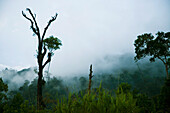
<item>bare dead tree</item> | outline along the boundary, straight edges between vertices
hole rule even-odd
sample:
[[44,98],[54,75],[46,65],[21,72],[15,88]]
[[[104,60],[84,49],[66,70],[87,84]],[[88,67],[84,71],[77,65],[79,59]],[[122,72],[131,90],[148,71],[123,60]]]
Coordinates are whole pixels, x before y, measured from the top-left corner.
[[30,19],[22,10],[22,15],[28,20],[30,21],[31,25],[30,27],[35,35],[37,36],[38,40],[38,50],[37,54],[38,70],[38,75],[37,92],[37,108],[38,110],[46,108],[45,107],[45,105],[43,101],[42,91],[43,81],[44,83],[43,76],[43,70],[47,64],[51,61],[51,54],[49,51],[48,55],[48,59],[44,62],[46,63],[43,62],[44,58],[45,54],[46,56],[47,50],[47,49],[43,43],[44,38],[47,31],[47,30],[52,22],[56,20],[58,14],[56,12],[56,15],[51,18],[48,22],[48,23],[44,29],[42,36],[41,36],[39,28],[36,20],[36,15],[34,14],[33,16],[33,14],[29,8],[25,9],[28,11],[31,17]]
[[91,93],[91,89],[92,77],[93,77],[92,73],[93,73],[92,69],[92,65],[91,63],[90,68],[89,81],[89,88],[88,86],[89,95]]

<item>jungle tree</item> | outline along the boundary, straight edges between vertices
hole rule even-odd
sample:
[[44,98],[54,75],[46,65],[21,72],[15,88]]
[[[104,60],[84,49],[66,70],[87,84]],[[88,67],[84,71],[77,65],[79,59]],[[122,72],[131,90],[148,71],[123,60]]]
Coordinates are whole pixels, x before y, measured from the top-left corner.
[[0,100],[2,103],[4,99],[7,99],[7,97],[5,93],[7,93],[8,89],[8,85],[3,82],[2,78],[0,78]]
[[[45,33],[46,35],[47,30],[52,22],[56,20],[58,14],[56,12],[56,15],[51,18],[48,22],[48,23],[44,29],[43,33],[41,34],[43,35],[41,35],[39,27],[36,20],[36,14],[33,14],[31,10],[29,8],[25,9],[28,11],[31,17],[30,19],[22,10],[22,15],[28,20],[29,20],[31,24],[30,28],[31,28],[35,36],[36,35],[38,39],[38,47],[37,54],[38,70],[38,75],[37,92],[37,109],[40,110],[38,109],[42,109],[46,106],[45,105],[43,101],[42,91],[42,87],[44,83],[43,76],[43,70],[47,64],[51,61],[52,54],[53,54],[52,50],[60,49],[59,48],[60,44],[61,46],[61,41],[57,38],[55,38],[52,36],[48,38],[45,38]],[[44,62],[43,63],[44,58],[47,53],[47,49],[49,50],[48,53],[48,57],[46,61]]]
[[151,33],[147,33],[137,36],[137,39],[136,39],[134,44],[135,48],[135,54],[136,52],[135,60],[137,61],[147,56],[151,56],[150,61],[153,62],[157,59],[161,60],[165,66],[166,71],[167,79],[169,78],[168,71],[170,67],[170,32],[165,33],[163,32],[158,32],[157,34],[156,32],[156,37],[154,37]]
[[3,82],[2,78],[0,78],[0,112],[3,112],[3,109],[5,100],[7,100],[7,95],[6,94],[8,90],[8,85]]

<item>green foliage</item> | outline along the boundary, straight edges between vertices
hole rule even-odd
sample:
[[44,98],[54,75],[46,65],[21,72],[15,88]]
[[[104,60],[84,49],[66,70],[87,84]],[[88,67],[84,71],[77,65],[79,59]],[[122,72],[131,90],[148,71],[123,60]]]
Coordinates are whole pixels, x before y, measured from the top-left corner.
[[25,102],[20,105],[20,113],[35,113],[36,112],[36,108],[32,105],[29,105],[29,101],[26,100]]
[[167,79],[165,82],[165,84],[162,89],[161,92],[161,96],[160,94],[161,99],[161,103],[165,111],[170,112],[170,106],[169,108],[170,104],[170,79]]
[[37,89],[37,79],[34,79],[31,83],[27,80],[24,82],[26,83],[22,84],[24,85],[19,88],[19,92],[20,92],[24,99],[24,100],[28,100],[28,101],[32,103],[30,104],[36,104],[36,100],[37,92],[36,93]]
[[[101,74],[94,77],[93,87],[90,95],[88,94],[86,89],[88,85],[88,78],[84,77],[79,77],[66,81],[66,82],[61,79],[55,78],[57,77],[52,78],[48,78],[45,85],[43,87],[43,99],[46,105],[46,109],[37,111],[36,108],[36,100],[37,78],[30,82],[26,80],[24,84],[17,90],[8,92],[8,101],[0,108],[4,108],[0,112],[13,113],[17,112],[18,113],[28,112],[29,113],[53,113],[57,112],[62,113],[69,112],[80,113],[106,113],[104,112],[111,113],[117,113],[132,112],[138,113],[153,112],[165,112],[165,104],[165,99],[166,101],[165,94],[168,98],[167,87],[162,89],[162,94],[158,95],[162,86],[164,83],[165,78],[159,74],[153,76],[148,76],[149,72],[147,67],[145,70],[141,69],[142,70],[129,70],[123,69],[117,76],[112,74]],[[76,88],[73,90],[71,87],[76,84]],[[102,84],[99,83],[102,79]],[[95,88],[100,85],[100,88]],[[70,92],[74,92],[71,95]],[[137,89],[138,91],[134,90]],[[15,104],[11,103],[17,103]],[[22,98],[23,95],[23,100]]]
[[134,99],[132,94],[128,92],[126,93],[123,92],[123,91],[115,96],[110,94],[108,91],[102,89],[101,86],[97,89],[97,92],[92,91],[91,94],[87,94],[79,96],[78,95],[74,95],[74,96],[70,94],[68,99],[67,101],[64,97],[60,102],[59,99],[55,109],[54,108],[55,112],[60,113],[98,113],[130,113],[134,112],[136,113],[140,110],[136,105],[136,99]]
[[152,99],[150,98],[145,94],[138,94],[136,98],[137,98],[137,105],[140,109],[140,113],[150,113],[155,110],[154,107],[154,105]]
[[149,34],[146,33],[138,36],[138,37],[135,41],[135,45],[134,43],[135,49],[135,54],[136,52],[135,60],[137,61],[147,56],[148,56],[152,57],[150,59],[151,62],[155,62],[155,59],[158,59],[162,61],[162,62],[165,66],[167,79],[169,78],[169,71],[168,73],[170,66],[169,68],[170,64],[170,48],[169,50],[170,44],[170,32],[165,33],[163,32],[159,32],[155,35],[158,37],[155,38],[151,33]]
[[3,82],[2,78],[0,78],[0,112],[3,112],[3,108],[5,103],[6,103],[7,99],[7,95],[6,94],[8,90],[8,85]]
[[54,50],[60,49],[60,46],[62,46],[61,40],[56,37],[52,36],[50,36],[50,37],[43,40],[44,45],[47,47],[50,52],[52,52]]
[[162,60],[165,60],[166,59],[165,56],[168,57],[169,55],[169,50],[170,36],[170,32],[165,33],[163,32],[159,32],[155,35],[158,37],[155,38],[150,32],[149,34],[147,33],[140,35],[138,37],[135,41],[135,45],[134,43],[135,48],[135,52],[136,54],[135,59],[136,61],[146,56],[151,56],[150,60],[151,62],[155,61],[156,58],[162,58]]
[[[47,108],[51,108],[53,103],[55,103],[55,99],[58,98],[62,98],[60,97],[67,96],[68,94],[68,90],[66,86],[64,85],[62,80],[58,79],[55,77],[51,78],[49,78],[49,79],[46,83],[44,87],[43,85],[43,93],[44,101],[47,105],[46,104]],[[34,79],[30,84],[29,81],[26,80],[24,84],[19,89],[19,91],[22,95],[24,99],[24,100],[28,100],[30,103],[31,104],[36,105],[37,87],[37,79]]]
[[0,80],[0,99],[1,103],[4,99],[7,99],[7,97],[5,93],[8,91],[8,87],[7,84],[4,83],[1,77]]
[[[62,89],[65,89],[60,80],[55,78],[51,78],[44,87],[44,102],[46,103],[47,107],[46,109],[37,111],[36,108],[36,101],[33,105],[34,98],[32,98],[33,100],[26,101],[27,97],[24,92],[27,92],[29,96],[29,90],[36,88],[36,83],[35,79],[31,84],[27,84],[30,82],[26,81],[25,80],[25,84],[20,88],[21,95],[18,93],[13,96],[8,102],[4,104],[3,111],[5,113],[38,113],[71,113],[130,113],[135,112],[133,113],[155,112],[159,111],[160,112],[167,112],[164,110],[165,108],[168,110],[166,107],[168,105],[166,100],[167,100],[169,94],[168,91],[169,91],[168,86],[169,82],[166,82],[166,83],[162,90],[161,94],[153,98],[148,96],[145,94],[141,94],[132,89],[132,86],[127,83],[122,83],[116,88],[117,90],[111,89],[113,90],[110,90],[104,89],[102,84],[100,84],[100,88],[93,88],[90,95],[87,91],[83,92],[83,91],[67,95],[67,91],[66,93],[62,92],[61,88]],[[21,93],[22,94],[26,96],[26,98],[22,98]],[[31,93],[36,93],[36,90],[33,92]],[[56,87],[54,87],[55,85],[56,83]],[[31,87],[31,89],[28,88]]]
[[126,93],[131,92],[131,85],[127,83],[122,83],[118,86],[118,90],[117,88],[116,94],[122,93],[122,92]]
[[7,102],[9,103],[5,105],[4,108],[4,113],[18,113],[21,108],[20,105],[24,102],[23,98],[20,93],[16,93],[18,94],[14,95],[14,97]]

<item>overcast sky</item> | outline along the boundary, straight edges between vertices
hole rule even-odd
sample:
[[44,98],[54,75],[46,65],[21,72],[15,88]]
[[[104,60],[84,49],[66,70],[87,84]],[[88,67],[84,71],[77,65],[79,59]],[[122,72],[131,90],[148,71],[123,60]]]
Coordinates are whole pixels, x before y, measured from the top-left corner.
[[30,22],[24,18],[21,14],[22,10],[28,15],[30,14],[25,10],[27,7],[31,9],[33,13],[36,13],[36,17],[39,26],[42,32],[47,23],[51,17],[58,13],[57,19],[51,25],[46,33],[46,37],[53,35],[58,37],[62,41],[63,45],[60,50],[56,50],[54,57],[52,58],[51,69],[50,71],[53,73],[62,74],[70,73],[74,74],[81,71],[86,71],[91,63],[95,64],[99,58],[101,59],[108,55],[118,55],[126,53],[130,53],[134,54],[134,50],[133,43],[137,36],[138,35],[143,33],[150,32],[154,34],[159,31],[163,31],[165,32],[170,31],[170,0],[0,0],[0,66],[4,65],[12,67],[24,67],[35,66],[37,65],[36,61],[37,37],[32,36],[32,31],[30,28]]

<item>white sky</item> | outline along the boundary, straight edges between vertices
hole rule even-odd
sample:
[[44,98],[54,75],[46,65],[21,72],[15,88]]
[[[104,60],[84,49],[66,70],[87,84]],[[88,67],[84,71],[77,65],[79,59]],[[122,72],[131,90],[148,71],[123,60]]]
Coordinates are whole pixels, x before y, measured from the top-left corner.
[[52,23],[47,32],[46,37],[53,35],[58,37],[62,41],[63,45],[60,50],[56,51],[51,64],[51,72],[56,74],[65,74],[69,73],[74,74],[78,72],[83,72],[87,71],[91,63],[96,64],[97,59],[101,59],[105,56],[110,55],[114,55],[128,53],[134,53],[133,43],[137,36],[138,35],[146,32],[150,32],[154,34],[159,31],[163,31],[166,32],[170,30],[170,1],[168,0],[66,0],[0,0],[0,65],[6,65],[12,67],[20,67],[35,66],[37,65],[36,61],[37,37],[33,37],[30,29],[30,25],[29,21],[24,18],[21,13],[22,9],[28,16],[29,14],[25,10],[28,6],[37,16],[37,20],[42,32],[47,23],[56,12],[59,14],[57,20]]

